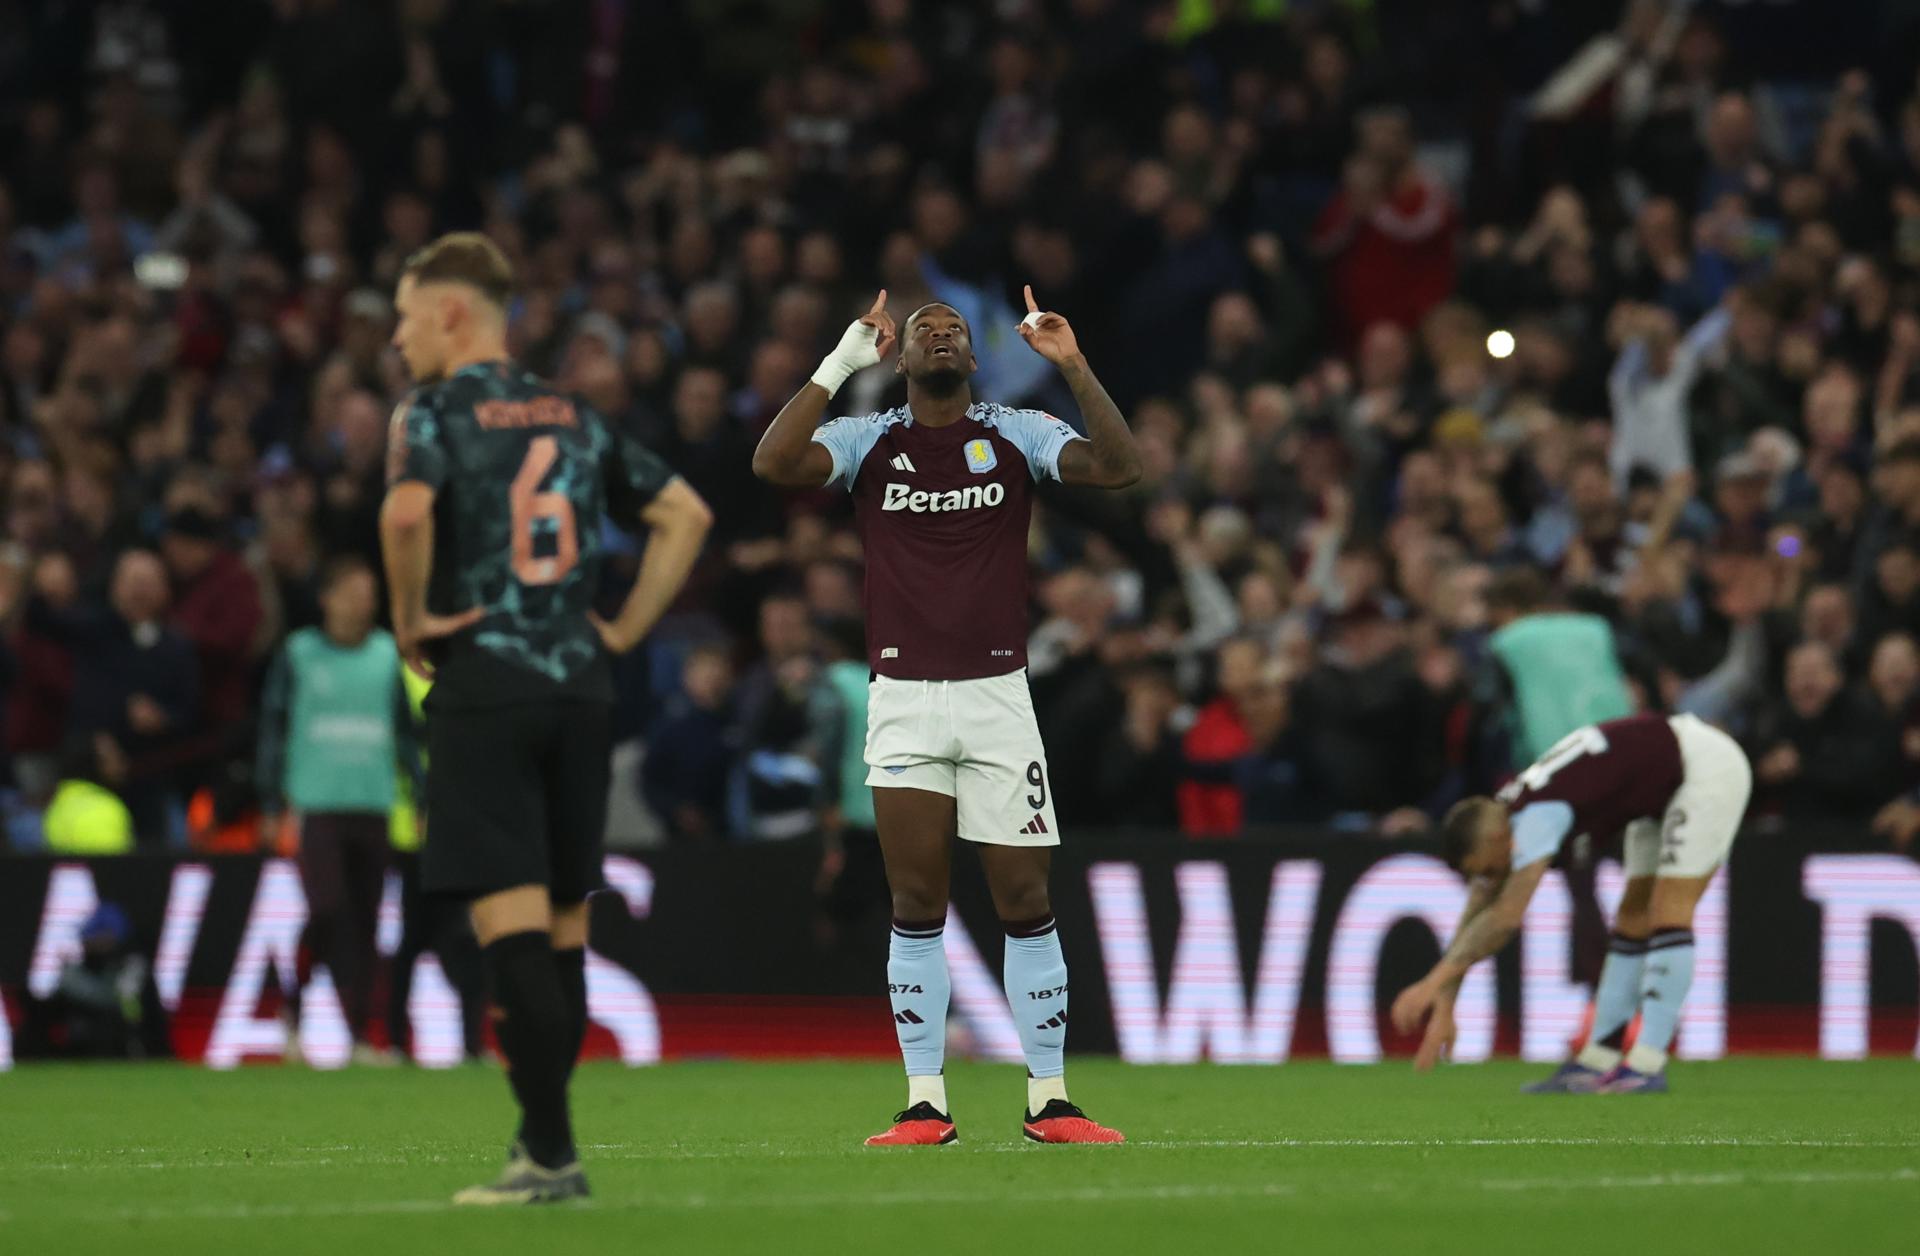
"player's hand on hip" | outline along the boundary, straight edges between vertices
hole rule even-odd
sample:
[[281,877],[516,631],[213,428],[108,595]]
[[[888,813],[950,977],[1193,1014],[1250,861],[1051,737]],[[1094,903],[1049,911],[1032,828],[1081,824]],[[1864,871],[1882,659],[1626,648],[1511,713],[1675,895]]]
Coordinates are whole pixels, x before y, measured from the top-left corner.
[[477,622],[487,614],[487,607],[476,607],[460,613],[451,615],[427,614],[416,623],[409,625],[395,624],[394,633],[398,649],[407,666],[423,679],[432,679],[435,670],[424,652],[429,642],[450,637]]
[[629,634],[616,623],[607,620],[592,612],[588,612],[588,619],[598,634],[605,648],[612,654],[623,655],[632,650],[638,643],[640,634]]
[[1058,314],[1040,310],[1030,284],[1023,287],[1028,314],[1019,325],[1019,332],[1031,348],[1052,363],[1062,365],[1080,356],[1077,339],[1066,319]]

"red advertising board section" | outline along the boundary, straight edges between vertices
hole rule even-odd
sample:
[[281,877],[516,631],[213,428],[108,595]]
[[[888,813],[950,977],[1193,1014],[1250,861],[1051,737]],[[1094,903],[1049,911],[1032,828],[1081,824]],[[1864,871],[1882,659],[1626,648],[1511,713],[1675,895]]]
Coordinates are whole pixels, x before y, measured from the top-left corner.
[[[1063,847],[1054,869],[1055,904],[1071,973],[1074,1051],[1114,1052],[1131,1061],[1276,1063],[1306,1055],[1360,1062],[1409,1051],[1383,1017],[1394,992],[1425,970],[1456,918],[1465,890],[1426,846],[1320,835],[1196,848],[1163,835],[1086,836]],[[614,855],[606,866],[611,889],[595,899],[589,982],[594,1027],[588,1050],[639,1064],[672,1057],[891,1056],[895,1044],[883,989],[887,914],[883,891],[854,919],[824,911],[814,891],[818,849],[797,843]],[[1880,848],[1750,834],[1701,906],[1696,979],[1678,1042],[1682,1055],[1709,1059],[1731,1052],[1796,1052],[1833,1058],[1920,1053],[1920,864]],[[280,987],[292,967],[306,908],[294,867],[279,859],[134,857],[92,861],[0,857],[0,1064],[8,1063],[30,998],[51,992],[81,920],[103,899],[124,908],[149,955],[177,1054],[222,1068],[281,1055]],[[1460,993],[1458,1059],[1510,1053],[1543,1060],[1561,1056],[1588,999],[1573,970],[1575,894],[1557,871],[1544,881],[1518,944],[1471,975]],[[1018,1060],[1018,1043],[998,982],[1002,938],[974,862],[961,851],[946,942],[954,978],[954,1047],[983,1058]],[[459,1061],[459,999],[431,955],[416,964],[411,1002],[415,1056],[428,1065]],[[337,1002],[322,975],[306,1002],[302,1045],[316,1064],[344,1061],[348,1045]],[[398,944],[397,887],[391,885],[380,931],[383,954]],[[1618,865],[1600,863],[1597,895],[1607,907],[1620,891]]]

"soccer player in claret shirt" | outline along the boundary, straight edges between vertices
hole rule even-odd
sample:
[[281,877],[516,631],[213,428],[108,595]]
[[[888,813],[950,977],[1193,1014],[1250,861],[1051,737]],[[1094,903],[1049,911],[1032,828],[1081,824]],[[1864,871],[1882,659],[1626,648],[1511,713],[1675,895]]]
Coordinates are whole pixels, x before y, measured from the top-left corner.
[[[1588,1043],[1552,1076],[1527,1088],[1532,1093],[1657,1093],[1667,1091],[1665,1066],[1694,970],[1693,912],[1716,871],[1729,855],[1750,798],[1752,775],[1750,763],[1734,739],[1691,716],[1642,715],[1585,727],[1561,740],[1493,798],[1470,798],[1454,806],[1442,824],[1448,862],[1471,879],[1468,903],[1447,951],[1426,977],[1401,993],[1391,1010],[1400,1032],[1410,1032],[1431,1014],[1415,1067],[1430,1068],[1454,1038],[1453,1002],[1460,983],[1473,964],[1499,951],[1520,926],[1532,894],[1568,838],[1582,833],[1604,842],[1619,836],[1627,880],[1597,990],[1593,1028]],[[1642,1026],[1630,1050],[1624,1036],[1637,1012]]]
[[[458,233],[433,242],[409,260],[398,285],[395,342],[419,388],[394,413],[381,527],[396,642],[409,667],[437,681],[425,703],[428,731],[427,831],[420,864],[423,890],[466,899],[484,959],[497,1037],[523,1118],[501,1178],[455,1196],[461,1204],[537,1203],[584,1196],[588,1190],[573,1145],[566,1088],[586,1029],[587,893],[599,887],[609,774],[611,687],[609,658],[636,645],[680,591],[712,520],[701,498],[658,459],[595,412],[509,361],[505,309],[513,281],[506,257],[484,236]],[[603,559],[602,517],[650,533],[637,581],[613,621],[592,613]]]
[[[973,400],[971,329],[955,309],[935,302],[914,312],[897,331],[881,293],[769,427],[753,457],[756,475],[786,487],[842,486],[851,494],[866,556],[865,607],[871,686],[866,761],[894,910],[887,981],[908,1079],[908,1106],[870,1145],[937,1144],[956,1139],[942,1076],[950,982],[943,945],[953,837],[975,844],[1006,934],[1004,981],[1029,1070],[1024,1133],[1035,1142],[1121,1142],[1123,1136],[1086,1118],[1069,1100],[1063,1074],[1069,984],[1047,892],[1051,849],[1061,839],[1025,670],[1028,529],[1033,481],[1049,476],[1070,483],[1120,489],[1138,480],[1140,456],[1121,414],[1092,373],[1065,317],[1040,311],[1029,287],[1020,335],[1064,375],[1086,420],[1086,438],[1052,415]],[[908,399],[903,408],[819,424],[836,390],[854,372],[880,362],[898,340]]]

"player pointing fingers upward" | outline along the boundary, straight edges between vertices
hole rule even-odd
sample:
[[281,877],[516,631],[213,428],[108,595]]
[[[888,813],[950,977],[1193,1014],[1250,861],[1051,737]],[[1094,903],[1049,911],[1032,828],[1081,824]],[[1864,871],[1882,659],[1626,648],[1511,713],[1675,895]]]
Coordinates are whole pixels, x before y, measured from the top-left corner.
[[1126,424],[1089,367],[1065,318],[1040,311],[1029,287],[1022,338],[1061,370],[1086,420],[1086,435],[1042,412],[974,402],[969,381],[976,368],[967,321],[945,303],[923,306],[900,325],[897,370],[907,381],[907,405],[884,413],[820,421],[846,377],[881,362],[896,333],[882,294],[774,420],[753,456],[756,475],[779,485],[815,487],[836,482],[851,492],[867,558],[865,602],[871,684],[866,759],[895,914],[888,971],[895,1023],[908,1075],[908,1104],[891,1129],[869,1141],[879,1146],[947,1142],[955,1137],[942,1077],[949,982],[942,941],[954,837],[976,844],[1006,933],[1005,983],[1030,1072],[1024,1133],[1040,1142],[1118,1142],[1120,1134],[1091,1122],[1068,1099],[1063,1076],[1068,977],[1055,931],[1047,885],[1051,849],[1059,840],[1049,777],[1025,674],[1027,575],[1025,550],[1033,480],[1045,477],[1106,488],[1129,486],[1140,474],[1140,457]]

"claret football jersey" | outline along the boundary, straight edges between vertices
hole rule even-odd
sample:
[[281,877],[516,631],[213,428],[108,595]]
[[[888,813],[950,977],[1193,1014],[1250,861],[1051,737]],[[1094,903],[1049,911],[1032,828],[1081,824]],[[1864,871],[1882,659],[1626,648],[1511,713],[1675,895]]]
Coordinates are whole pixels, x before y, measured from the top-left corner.
[[1058,453],[1080,435],[1065,422],[1042,412],[981,403],[971,406],[962,420],[936,429],[915,422],[906,406],[873,415],[837,418],[821,426],[812,437],[833,455],[832,480],[851,492],[866,557],[864,599],[870,667],[878,674],[901,679],[970,679],[1010,673],[1026,665],[1028,577],[1026,551],[1033,481],[1058,475]]
[[1584,727],[1558,742],[1503,789],[1499,796],[1512,817],[1513,841],[1512,867],[1517,869],[1556,855],[1569,836],[1587,833],[1595,842],[1611,842],[1633,820],[1663,817],[1685,776],[1679,744],[1666,717],[1644,714]]

